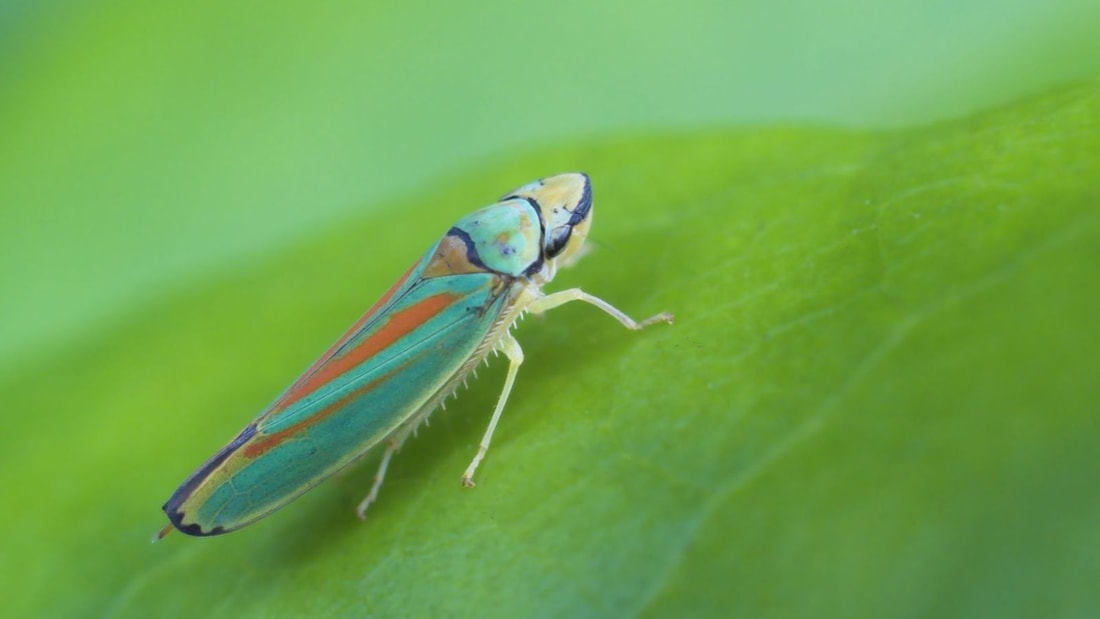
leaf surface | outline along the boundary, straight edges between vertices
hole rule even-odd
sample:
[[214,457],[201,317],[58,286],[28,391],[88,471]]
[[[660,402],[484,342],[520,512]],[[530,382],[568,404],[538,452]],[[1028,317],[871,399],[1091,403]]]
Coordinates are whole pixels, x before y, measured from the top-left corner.
[[[888,133],[779,129],[623,139],[536,153],[468,174],[256,264],[238,265],[212,281],[136,313],[110,334],[3,386],[7,428],[0,438],[7,496],[0,520],[9,608],[16,616],[213,617],[284,616],[1088,616],[1100,612],[1096,559],[1100,554],[1097,351],[1100,339],[1100,87],[1088,83],[935,127]],[[256,525],[224,537],[197,540],[176,534],[151,547],[145,541],[163,522],[158,507],[185,476],[233,435],[375,299],[451,222],[522,181],[571,169],[588,170],[595,182],[594,251],[549,287],[582,286],[639,318],[668,309],[678,322],[631,334],[590,307],[568,306],[522,323],[516,333],[528,357],[474,491],[459,486],[499,389],[504,362],[497,362],[395,458],[379,501],[361,524],[352,513],[373,475],[374,458]]]

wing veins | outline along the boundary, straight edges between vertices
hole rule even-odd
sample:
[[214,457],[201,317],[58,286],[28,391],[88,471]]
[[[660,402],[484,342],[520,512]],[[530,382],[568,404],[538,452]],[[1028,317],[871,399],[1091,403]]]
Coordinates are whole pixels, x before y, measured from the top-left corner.
[[[280,428],[285,425],[292,425],[305,415],[328,403],[339,399],[359,386],[363,372],[353,369],[348,372],[357,372],[361,375],[353,378],[341,387],[319,394],[311,401],[309,406],[304,406],[293,409],[285,409],[273,415],[260,420],[256,425],[257,432],[267,435],[271,424],[266,422],[278,420]],[[403,361],[408,354],[434,340],[442,333],[458,324],[476,315],[472,312],[468,312],[411,342],[385,362],[369,369],[370,373],[377,372],[381,374]],[[490,297],[489,305],[495,304],[504,293],[500,292]],[[360,333],[376,321],[373,319],[361,327]],[[316,368],[315,373],[320,371],[327,365],[327,361]],[[406,293],[411,292],[422,280],[418,280]],[[349,338],[345,346],[351,343],[354,338]],[[379,315],[383,314],[383,308],[379,308]],[[338,354],[332,354],[329,359],[335,358]],[[502,313],[507,309],[502,307]],[[342,351],[344,346],[338,350]]]

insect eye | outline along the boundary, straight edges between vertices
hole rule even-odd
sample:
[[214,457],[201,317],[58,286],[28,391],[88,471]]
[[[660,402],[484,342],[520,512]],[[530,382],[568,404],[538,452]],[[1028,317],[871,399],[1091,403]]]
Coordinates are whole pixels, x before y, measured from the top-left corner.
[[572,230],[572,226],[566,225],[553,229],[550,233],[545,246],[545,252],[548,257],[554,257],[561,253],[567,244],[571,236]]

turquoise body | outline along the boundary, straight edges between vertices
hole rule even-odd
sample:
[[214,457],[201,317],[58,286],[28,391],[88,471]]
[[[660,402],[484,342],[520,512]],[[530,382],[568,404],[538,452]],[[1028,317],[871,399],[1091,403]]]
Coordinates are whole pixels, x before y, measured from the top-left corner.
[[[191,535],[217,535],[238,529],[279,509],[409,424],[421,421],[492,349],[497,337],[511,325],[518,310],[516,302],[536,274],[544,269],[546,226],[537,199],[512,196],[462,218],[411,267],[401,279],[314,364],[222,450],[213,456],[180,486],[163,507],[174,528]],[[591,201],[587,177],[583,177],[585,204],[570,205],[587,213]]]

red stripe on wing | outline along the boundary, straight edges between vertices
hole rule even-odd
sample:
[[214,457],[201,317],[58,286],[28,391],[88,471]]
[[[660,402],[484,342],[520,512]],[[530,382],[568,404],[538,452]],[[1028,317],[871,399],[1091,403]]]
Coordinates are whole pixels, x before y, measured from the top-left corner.
[[377,301],[313,364],[297,379],[271,407],[272,412],[283,410],[291,404],[299,400],[314,389],[302,392],[302,387],[313,378],[319,368],[328,362],[348,340],[352,338],[367,321],[373,317],[376,311],[390,301],[395,293],[404,285],[410,276],[420,265],[421,261],[417,260],[402,276],[381,298]]
[[[262,455],[271,449],[279,445],[339,410],[364,393],[374,388],[380,383],[392,376],[394,371],[381,376],[346,395],[323,409],[291,426],[269,436],[265,436],[246,446],[243,453],[246,458],[253,459]],[[403,366],[394,369],[398,372]]]
[[456,301],[459,297],[451,293],[440,293],[424,299],[387,317],[384,323],[374,333],[340,356],[327,359],[326,363],[298,382],[281,399],[277,408],[285,408],[307,396],[331,381],[364,362],[382,350],[388,347],[437,315]]
[[[360,364],[408,334],[438,314],[453,303],[458,297],[450,293],[440,293],[424,299],[388,317],[384,325],[344,355],[333,359],[301,383],[294,392],[288,392],[281,404],[284,408],[313,392],[325,384]],[[273,434],[258,439],[244,449],[245,457],[255,458],[300,433],[339,410],[361,395],[369,391],[404,368],[402,364],[363,386],[356,389],[321,410],[309,415],[291,426]]]

